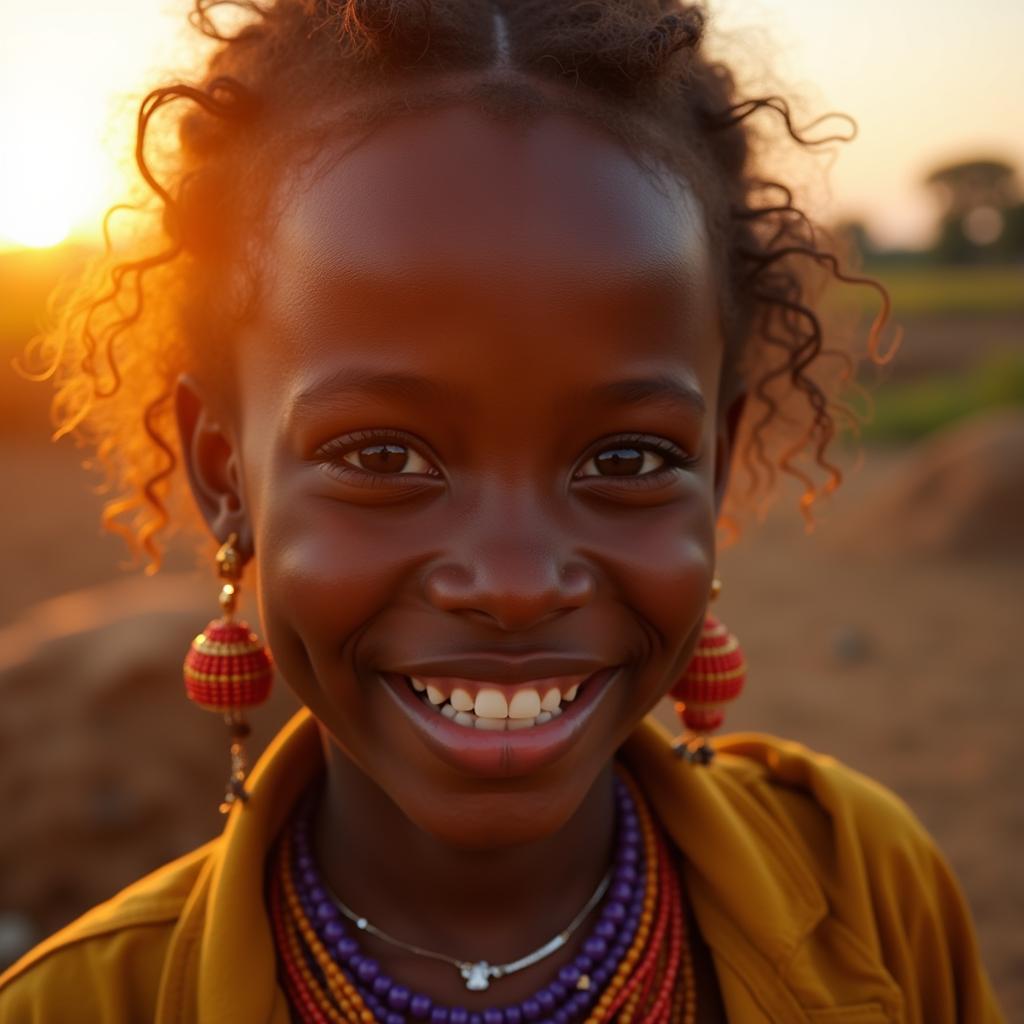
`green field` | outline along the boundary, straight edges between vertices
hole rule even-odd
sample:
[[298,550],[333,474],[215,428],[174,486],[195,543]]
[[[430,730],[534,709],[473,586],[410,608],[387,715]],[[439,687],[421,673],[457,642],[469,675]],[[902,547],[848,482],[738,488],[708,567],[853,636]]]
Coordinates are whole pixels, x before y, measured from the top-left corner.
[[[893,303],[894,315],[898,321],[915,316],[940,315],[987,315],[1024,313],[1024,266],[962,267],[916,267],[868,267],[864,273],[880,280],[888,290]],[[846,287],[836,289],[831,300],[839,310],[859,309],[872,310],[877,307],[877,297],[866,288]]]
[[892,382],[880,386],[873,390],[874,406],[873,415],[863,428],[863,436],[867,439],[888,442],[903,442],[918,439],[957,420],[982,411],[1011,406],[1024,406],[1024,351],[991,358],[962,374],[954,376],[936,376],[900,383]]

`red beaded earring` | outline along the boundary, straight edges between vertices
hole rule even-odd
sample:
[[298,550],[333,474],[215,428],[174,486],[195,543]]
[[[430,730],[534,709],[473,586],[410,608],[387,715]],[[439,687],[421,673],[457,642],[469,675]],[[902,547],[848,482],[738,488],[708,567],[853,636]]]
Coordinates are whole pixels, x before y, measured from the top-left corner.
[[[675,708],[683,723],[686,732],[673,743],[675,754],[693,763],[710,764],[715,753],[707,738],[707,734],[719,728],[724,720],[723,706],[740,696],[746,677],[746,662],[738,641],[715,617],[707,614],[697,647],[682,677],[669,691],[677,701]],[[716,577],[712,582],[711,601],[721,592],[721,581]]]
[[217,573],[224,582],[219,597],[222,616],[211,621],[203,632],[195,638],[185,659],[183,672],[187,696],[204,709],[222,714],[229,729],[231,768],[224,799],[220,805],[221,812],[226,813],[236,801],[245,802],[249,797],[244,785],[248,768],[242,743],[251,731],[244,715],[246,709],[260,704],[268,697],[273,677],[273,666],[270,656],[246,622],[235,620],[242,569],[242,559],[237,547],[237,534],[233,533],[216,553]]

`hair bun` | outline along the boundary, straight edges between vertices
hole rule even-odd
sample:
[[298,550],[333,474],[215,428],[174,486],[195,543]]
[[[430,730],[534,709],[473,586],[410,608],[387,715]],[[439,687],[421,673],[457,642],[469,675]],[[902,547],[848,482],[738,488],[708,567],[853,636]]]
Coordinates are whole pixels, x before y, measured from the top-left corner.
[[664,13],[664,4],[619,0],[602,5],[554,4],[549,0],[524,0],[525,13],[549,24],[534,43],[535,55],[527,62],[550,73],[551,63],[555,64],[563,78],[581,80],[598,88],[609,88],[629,95],[677,71],[676,66],[697,49],[703,36],[705,21],[704,9],[694,4],[673,4],[670,13]]
[[701,42],[705,26],[705,14],[699,7],[688,7],[678,12],[666,15],[648,34],[653,57],[659,66],[683,49],[695,49]]

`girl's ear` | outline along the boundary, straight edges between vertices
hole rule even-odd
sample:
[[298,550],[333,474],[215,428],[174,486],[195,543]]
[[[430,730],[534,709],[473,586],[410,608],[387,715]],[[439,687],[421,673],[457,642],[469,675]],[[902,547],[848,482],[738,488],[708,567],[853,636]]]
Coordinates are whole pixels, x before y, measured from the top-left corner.
[[246,511],[239,455],[234,440],[205,397],[199,384],[190,375],[181,375],[176,383],[174,401],[182,455],[193,496],[211,532],[222,543],[233,533],[238,534],[238,545],[242,552],[252,552],[251,530]]
[[716,440],[714,493],[716,517],[721,511],[728,485],[732,458],[747,397],[746,391],[732,397],[719,424]]

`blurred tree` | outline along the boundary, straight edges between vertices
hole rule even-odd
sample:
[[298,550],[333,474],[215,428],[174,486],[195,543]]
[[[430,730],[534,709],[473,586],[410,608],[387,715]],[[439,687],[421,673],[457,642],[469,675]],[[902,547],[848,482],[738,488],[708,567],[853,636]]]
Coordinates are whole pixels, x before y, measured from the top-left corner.
[[924,181],[937,197],[942,209],[939,236],[933,254],[939,261],[957,263],[1004,262],[1024,260],[1024,211],[1016,171],[1011,164],[995,159],[975,159],[942,166],[930,173]]

